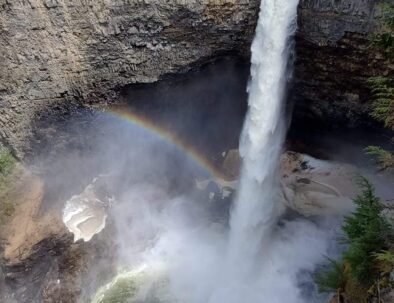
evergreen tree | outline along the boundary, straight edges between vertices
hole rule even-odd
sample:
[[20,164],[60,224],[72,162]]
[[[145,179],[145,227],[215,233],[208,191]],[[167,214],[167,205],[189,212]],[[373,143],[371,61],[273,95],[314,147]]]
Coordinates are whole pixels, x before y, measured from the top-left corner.
[[387,242],[390,232],[390,226],[381,214],[383,206],[379,198],[375,196],[373,186],[364,178],[360,178],[360,185],[363,190],[361,194],[354,199],[356,206],[356,211],[351,215],[345,218],[343,229],[347,237],[349,244],[348,250],[344,253],[343,257],[350,267],[350,274],[362,284],[368,284],[372,282],[376,276],[377,272],[374,266],[375,259],[374,254],[387,248]]
[[364,178],[360,177],[359,182],[362,192],[353,200],[356,205],[356,210],[350,215],[345,218],[343,228],[348,246],[347,250],[344,252],[340,261],[336,261],[330,260],[329,267],[317,274],[315,280],[320,291],[325,292],[335,291],[348,302],[355,303],[369,302],[368,300],[375,295],[374,290],[379,283],[381,277],[391,272],[393,256],[392,237],[393,233],[390,225],[382,214],[384,207],[380,200],[375,194],[373,186]]
[[[368,85],[371,90],[372,96],[372,117],[384,123],[385,127],[394,130],[394,79],[389,76],[379,76],[375,77],[371,77],[368,81]],[[382,33],[375,38],[374,45],[380,49],[391,61],[394,57],[394,5],[390,4],[382,4],[383,17],[385,21],[385,25]],[[394,168],[394,153],[376,146],[369,146],[366,152],[376,157],[379,166],[383,169]]]

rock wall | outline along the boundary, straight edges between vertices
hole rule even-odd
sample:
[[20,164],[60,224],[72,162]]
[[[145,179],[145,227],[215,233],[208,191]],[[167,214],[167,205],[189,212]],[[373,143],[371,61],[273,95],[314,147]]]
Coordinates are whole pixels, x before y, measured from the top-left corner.
[[[165,74],[182,72],[228,52],[247,57],[257,18],[259,0],[46,0],[0,0],[0,141],[10,146],[21,157],[30,153],[31,140],[34,136],[35,126],[52,117],[63,117],[82,104],[114,100],[118,89],[129,83],[155,82]],[[297,36],[297,56],[295,74],[295,84],[292,96],[295,103],[295,119],[301,121],[323,121],[327,124],[357,124],[367,116],[369,92],[365,85],[366,78],[379,73],[392,74],[394,66],[370,47],[369,39],[379,28],[379,9],[375,0],[301,0],[299,11],[299,30]]]
[[0,0],[0,135],[20,156],[29,151],[29,145],[35,121],[52,115],[64,115],[70,108],[70,103],[81,103],[113,100],[116,89],[130,83],[155,82],[164,74],[182,72],[201,62],[225,52],[236,52],[242,55],[247,55],[256,22],[259,1],[242,0],[86,0]]
[[378,49],[374,48],[371,42],[375,35],[380,32],[383,23],[381,7],[376,0],[302,0],[299,9],[299,30],[297,36],[297,58],[295,68],[295,83],[292,97],[295,105],[293,118],[297,124],[306,124],[307,128],[312,124],[325,127],[352,127],[367,126],[374,123],[370,116],[370,92],[365,81],[372,76],[379,75],[394,76],[394,63],[383,56]]

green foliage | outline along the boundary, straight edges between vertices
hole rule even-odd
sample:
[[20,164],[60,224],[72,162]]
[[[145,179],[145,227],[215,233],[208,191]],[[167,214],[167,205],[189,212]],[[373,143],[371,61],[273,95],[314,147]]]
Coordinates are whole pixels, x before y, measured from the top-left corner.
[[92,299],[91,303],[134,303],[145,302],[154,303],[175,302],[169,291],[169,279],[160,271],[148,271],[132,272],[128,272],[117,275],[111,282],[99,289]]
[[387,250],[376,253],[374,253],[375,262],[380,274],[378,279],[376,279],[373,285],[369,288],[368,293],[373,297],[379,297],[382,290],[389,292],[394,289],[394,282],[391,276],[392,271],[393,273],[394,267],[394,247]]
[[376,159],[376,161],[380,168],[384,170],[387,169],[394,167],[394,155],[393,153],[376,146],[370,146],[366,148],[367,155],[368,154],[374,156]]
[[16,161],[15,159],[10,152],[6,151],[0,151],[0,196],[6,192],[9,187],[9,184],[11,179],[10,177],[15,167]]
[[339,290],[343,290],[345,286],[346,282],[346,276],[344,270],[344,266],[343,261],[339,261],[328,259],[329,263],[329,267],[326,269],[319,272],[315,277],[315,281],[318,287],[319,292],[335,292]]
[[[394,80],[384,77],[378,76],[380,77],[373,77],[368,80],[368,84],[371,90],[373,96],[372,111],[371,115],[376,119],[383,122],[386,127],[394,131]],[[378,165],[383,169],[386,169],[394,167],[394,154],[379,147],[373,146],[367,147],[367,153],[375,157],[376,157]]]
[[374,256],[376,260],[380,265],[380,269],[385,273],[392,273],[390,272],[394,270],[394,252],[389,250],[385,250],[387,251],[382,251],[378,253],[375,253]]
[[370,296],[368,292],[369,288],[362,284],[356,279],[350,275],[348,275],[348,279],[346,282],[346,286],[343,294],[341,295],[345,298],[344,302],[349,303],[364,303],[371,302],[368,300]]
[[392,79],[385,77],[378,76],[370,78],[367,82],[371,90],[373,97],[372,112],[372,116],[376,119],[383,122],[385,126],[391,129],[394,129],[394,84]]
[[355,279],[363,284],[371,283],[377,274],[374,268],[374,258],[373,254],[383,250],[387,247],[386,240],[390,232],[390,226],[382,216],[381,213],[383,206],[379,199],[375,195],[373,186],[364,178],[361,178],[359,182],[360,186],[363,190],[361,194],[357,196],[354,200],[357,207],[355,212],[351,215],[345,218],[345,222],[343,229],[348,239],[349,245],[348,250],[343,254],[344,260],[350,265],[350,273]]
[[123,303],[130,302],[132,297],[137,293],[138,287],[134,277],[124,276],[119,276],[116,280],[112,282],[112,284],[93,300],[93,302],[102,303]]
[[374,40],[375,45],[383,50],[389,58],[394,58],[394,5],[386,3],[380,5],[382,11],[384,23],[384,27],[381,34],[377,35],[377,36]]
[[8,217],[10,217],[14,212],[14,205],[9,201],[8,196],[9,191],[11,190],[16,180],[17,176],[15,172],[16,160],[9,151],[0,150],[0,225],[4,223]]
[[381,4],[382,14],[383,12],[383,18],[385,22],[385,24],[389,30],[394,30],[394,5],[392,4],[384,3],[386,4]]
[[389,33],[383,33],[376,38],[374,42],[376,46],[385,50],[389,52],[388,53],[389,55],[391,51],[394,47],[394,37]]
[[373,297],[376,293],[377,285],[382,286],[382,277],[387,278],[387,273],[392,271],[394,264],[394,255],[390,247],[392,247],[392,240],[393,232],[391,227],[382,214],[384,207],[380,200],[375,194],[373,186],[364,178],[359,177],[359,185],[362,191],[353,201],[356,205],[356,209],[350,216],[346,217],[342,228],[345,234],[348,245],[347,250],[343,253],[341,261],[330,260],[330,268],[317,274],[315,280],[320,291],[325,292],[337,291],[348,302],[357,303],[368,302],[368,298]]
[[385,262],[391,264],[393,267],[394,265],[394,253],[390,251],[383,251],[379,253],[376,253],[375,255],[376,259],[381,262]]
[[15,207],[14,206],[11,202],[7,201],[3,201],[1,205],[0,203],[0,225],[1,225],[7,221],[7,219],[13,215],[15,211]]
[[[385,127],[394,130],[394,80],[389,77],[377,76],[368,79],[367,83],[372,93],[372,111],[371,116],[384,123]],[[381,3],[380,7],[383,15],[384,25],[383,31],[374,39],[374,45],[384,52],[389,59],[394,58],[394,5],[390,3]],[[368,153],[376,157],[378,163],[382,169],[386,169],[394,167],[394,155],[391,151],[386,151],[378,147],[371,146],[366,149]]]
[[1,177],[5,177],[11,173],[13,169],[16,162],[15,159],[10,152],[6,151],[2,151],[4,152],[0,152],[0,175]]

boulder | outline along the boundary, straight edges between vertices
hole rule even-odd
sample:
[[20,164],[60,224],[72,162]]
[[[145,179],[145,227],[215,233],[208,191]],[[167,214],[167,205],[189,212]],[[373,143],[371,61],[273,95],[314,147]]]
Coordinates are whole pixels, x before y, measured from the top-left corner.
[[241,160],[238,149],[232,149],[222,153],[223,159],[222,167],[225,173],[231,177],[235,177],[235,178],[239,175],[241,166]]
[[357,171],[355,167],[347,164],[331,161],[319,160],[310,156],[293,152],[286,152],[281,157],[281,180],[283,196],[283,202],[290,208],[306,216],[317,215],[330,215],[348,213],[354,209],[352,199],[357,193],[357,187],[354,181],[357,176]]
[[[331,215],[348,213],[354,209],[354,205],[352,200],[359,190],[354,181],[358,174],[357,169],[353,166],[348,164],[317,159],[305,154],[288,151],[281,156],[280,163],[281,188],[280,193],[280,199],[285,206],[305,216],[320,215]],[[239,174],[239,170],[241,161],[238,151],[234,149],[223,153],[222,169],[226,174],[230,174],[236,178],[230,182],[218,178],[214,179],[199,181],[197,183],[197,188],[212,193],[211,197],[223,197],[228,196],[227,192],[234,192],[237,188],[238,183],[236,179]],[[213,188],[217,190],[209,190]]]

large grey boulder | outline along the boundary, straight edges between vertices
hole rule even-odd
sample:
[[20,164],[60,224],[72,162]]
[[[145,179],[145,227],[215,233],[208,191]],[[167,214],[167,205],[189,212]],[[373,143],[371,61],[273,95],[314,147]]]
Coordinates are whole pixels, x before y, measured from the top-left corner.
[[[355,181],[358,175],[357,169],[353,166],[348,164],[331,161],[320,160],[304,154],[289,151],[282,154],[280,161],[280,185],[278,203],[282,203],[285,208],[289,208],[304,216],[323,215],[342,215],[350,212],[355,209],[352,200],[358,192],[358,188]],[[212,183],[216,184],[222,196],[226,196],[226,192],[235,192],[237,188],[238,183],[236,179],[230,182],[220,179],[197,182],[197,188],[204,190],[208,190],[208,184]],[[241,161],[237,150],[231,150],[224,153],[223,168],[224,172],[231,172],[237,176],[239,173],[239,166]]]
[[357,187],[355,181],[357,177],[357,171],[355,167],[347,164],[333,162],[329,161],[319,160],[307,155],[291,152],[287,152],[281,156],[281,179],[283,194],[283,202],[290,208],[306,216],[317,215],[335,215],[348,213],[354,209],[354,205],[352,199],[357,193]]

